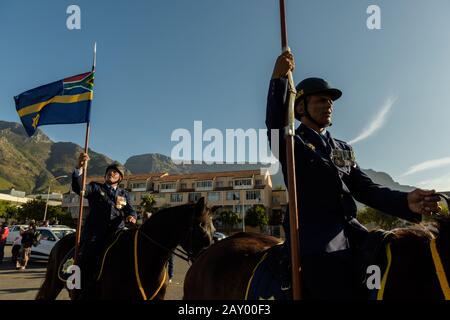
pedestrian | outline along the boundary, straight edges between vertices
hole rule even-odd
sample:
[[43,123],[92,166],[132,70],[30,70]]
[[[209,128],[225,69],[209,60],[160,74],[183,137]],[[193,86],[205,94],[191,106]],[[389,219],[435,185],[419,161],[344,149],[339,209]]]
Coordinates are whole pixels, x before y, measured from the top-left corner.
[[[18,266],[20,253],[21,246],[21,242],[22,238],[20,234],[14,239],[14,240],[11,251],[12,255],[12,260],[13,264],[16,264],[16,268],[19,268],[20,266],[19,264]],[[23,230],[24,229],[19,230],[22,232]]]
[[168,269],[169,283],[171,283],[174,275],[174,257],[172,253],[171,253],[168,260]]
[[4,263],[3,262],[4,254],[4,250],[9,233],[8,223],[6,222],[4,222],[0,230],[0,264]]
[[20,270],[25,270],[26,267],[28,263],[30,257],[31,251],[33,245],[37,245],[39,241],[39,233],[36,229],[36,224],[34,220],[31,220],[28,229],[20,233],[22,237],[21,242],[21,253],[20,262],[18,268]]

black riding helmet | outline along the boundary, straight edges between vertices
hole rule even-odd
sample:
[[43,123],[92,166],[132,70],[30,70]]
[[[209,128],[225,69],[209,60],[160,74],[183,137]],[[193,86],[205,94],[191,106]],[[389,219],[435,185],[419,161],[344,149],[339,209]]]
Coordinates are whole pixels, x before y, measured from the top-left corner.
[[112,169],[118,172],[121,177],[121,181],[123,179],[124,175],[124,170],[121,164],[117,163],[113,163],[109,165],[108,165],[107,169],[106,167],[105,174],[104,173],[105,177],[108,171],[108,170]]
[[[295,105],[303,100],[305,108],[305,114],[303,114],[316,124],[316,122],[310,115],[308,111],[307,104],[307,97],[314,95],[324,95],[329,96],[331,100],[335,101],[341,97],[342,93],[339,89],[333,88],[330,85],[325,79],[312,77],[305,79],[299,83],[296,87],[297,95],[296,93]],[[295,117],[300,121],[301,115],[295,112]]]

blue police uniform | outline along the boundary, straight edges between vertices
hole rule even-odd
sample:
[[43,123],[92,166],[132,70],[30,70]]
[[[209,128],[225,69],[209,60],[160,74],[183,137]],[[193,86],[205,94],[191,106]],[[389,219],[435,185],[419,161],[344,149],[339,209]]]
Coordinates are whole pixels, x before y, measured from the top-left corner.
[[[98,264],[99,257],[104,248],[106,240],[117,231],[125,227],[124,219],[129,216],[138,217],[130,202],[129,197],[126,191],[118,187],[114,189],[110,185],[103,183],[92,182],[86,185],[85,192],[85,196],[88,200],[90,211],[86,218],[81,237],[79,261],[80,267],[83,273],[82,278],[82,282],[83,298],[89,298],[89,289],[92,285]],[[82,182],[82,178],[79,171],[75,170],[72,175],[72,190],[80,196]],[[125,198],[126,204],[120,209],[116,208],[116,196],[121,196]]]
[[[394,216],[416,222],[421,220],[420,216],[409,209],[407,201],[407,193],[393,190],[374,183],[358,166],[351,146],[341,140],[333,139],[327,130],[322,135],[302,124],[297,128],[294,143],[298,207],[300,227],[300,249],[304,279],[303,284],[313,298],[353,297],[352,289],[354,258],[353,249],[362,242],[368,230],[356,220],[357,208],[354,199],[369,206]],[[271,79],[268,95],[266,118],[269,139],[272,148],[270,129],[280,129],[279,140],[279,158],[282,168],[285,182],[287,187],[287,166],[285,152],[285,142],[283,133],[288,95],[288,82],[286,78]],[[287,245],[289,240],[289,214],[286,213],[283,225],[286,232]]]
[[[109,235],[125,227],[124,219],[128,216],[132,216],[136,218],[137,214],[131,205],[128,194],[125,190],[117,187],[116,189],[105,183],[92,182],[86,185],[85,196],[88,200],[90,211],[86,219],[81,238],[83,240],[89,240],[104,239]],[[72,190],[79,195],[81,191],[82,178],[76,169],[72,177]],[[124,197],[126,201],[126,205],[120,210],[116,208],[116,196]]]

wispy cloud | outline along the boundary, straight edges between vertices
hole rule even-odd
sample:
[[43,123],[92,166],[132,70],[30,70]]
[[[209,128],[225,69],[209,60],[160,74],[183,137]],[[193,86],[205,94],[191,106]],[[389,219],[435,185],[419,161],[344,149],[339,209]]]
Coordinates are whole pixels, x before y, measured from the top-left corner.
[[441,176],[437,178],[427,180],[419,182],[418,186],[425,189],[434,189],[438,191],[450,191],[450,174],[446,174],[448,175]]
[[426,161],[415,165],[410,167],[406,172],[401,175],[402,177],[416,173],[427,170],[435,168],[442,167],[449,165],[450,165],[450,157],[444,157],[446,158],[442,158],[431,160]]
[[370,136],[382,127],[385,122],[388,113],[396,101],[398,97],[389,97],[385,103],[383,104],[379,113],[373,120],[369,126],[361,133],[355,138],[350,141],[349,144],[354,144],[367,138]]

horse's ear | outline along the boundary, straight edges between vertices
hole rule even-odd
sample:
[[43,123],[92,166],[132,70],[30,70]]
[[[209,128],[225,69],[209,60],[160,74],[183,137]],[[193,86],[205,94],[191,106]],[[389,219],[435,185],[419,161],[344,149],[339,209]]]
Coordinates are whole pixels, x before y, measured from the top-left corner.
[[199,198],[199,199],[196,204],[196,211],[201,214],[203,212],[205,205],[205,199],[206,198],[203,197]]

